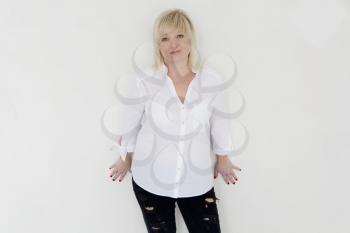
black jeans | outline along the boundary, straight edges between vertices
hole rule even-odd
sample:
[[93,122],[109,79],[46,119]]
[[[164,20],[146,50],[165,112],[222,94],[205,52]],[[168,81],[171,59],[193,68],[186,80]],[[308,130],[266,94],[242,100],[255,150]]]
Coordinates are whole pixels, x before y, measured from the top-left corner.
[[181,198],[175,198],[156,195],[145,190],[135,183],[134,179],[132,177],[132,184],[135,195],[141,209],[148,233],[154,232],[161,233],[176,233],[175,212],[175,202],[177,202],[180,211],[183,217],[189,233],[221,233],[218,212],[216,202],[218,199],[215,194],[214,187],[206,193],[198,196]]

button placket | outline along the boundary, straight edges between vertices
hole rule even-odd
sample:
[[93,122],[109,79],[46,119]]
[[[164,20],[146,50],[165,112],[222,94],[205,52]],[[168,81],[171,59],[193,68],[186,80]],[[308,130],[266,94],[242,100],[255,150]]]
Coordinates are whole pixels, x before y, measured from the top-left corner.
[[[183,171],[182,166],[183,166],[182,162],[183,163],[181,155],[184,151],[184,141],[182,140],[181,139],[178,143],[179,152],[177,162],[176,172],[175,185],[175,194],[177,197],[179,190],[179,181],[181,177]],[[180,129],[180,134],[181,136],[185,135],[186,131],[185,123],[186,117],[186,110],[184,104],[181,104],[180,107],[180,122],[181,120]]]
[[181,164],[180,158],[178,156],[177,167],[175,180],[174,195],[177,196],[178,196],[179,190],[179,181],[181,177],[181,168],[179,171],[180,166],[179,168],[179,164]]
[[[186,117],[186,110],[184,105],[183,104],[180,108],[180,118],[181,122],[180,129],[180,134],[181,136],[185,135],[186,131],[186,127],[185,123]],[[184,145],[184,141],[182,140],[180,141],[179,142],[179,148],[181,153],[183,153]]]

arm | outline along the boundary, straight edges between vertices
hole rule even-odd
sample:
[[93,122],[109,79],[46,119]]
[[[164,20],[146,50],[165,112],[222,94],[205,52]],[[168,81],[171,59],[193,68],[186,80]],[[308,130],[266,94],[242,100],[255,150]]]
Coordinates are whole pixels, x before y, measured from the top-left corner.
[[232,156],[234,151],[233,141],[230,124],[230,119],[224,117],[227,112],[228,108],[228,100],[226,95],[220,95],[214,100],[213,104],[214,110],[210,120],[210,133],[213,151],[216,156],[216,162],[214,170],[214,178],[216,178],[219,173],[223,176],[222,177],[227,184],[231,183],[234,184],[238,179],[233,169],[240,170],[240,168],[232,164],[228,156]]
[[128,152],[126,156],[125,161],[130,161],[131,164],[132,162],[133,156],[133,152]]
[[[137,133],[135,133],[131,135],[122,135],[119,139],[117,145],[119,152],[119,154],[123,161],[127,160],[125,159],[131,156],[135,149],[137,137]],[[139,122],[136,123],[139,124]],[[137,127],[140,128],[140,127],[141,126]]]
[[[126,158],[129,153],[134,152],[136,146],[137,136],[141,128],[142,124],[142,119],[145,112],[145,103],[143,98],[136,98],[132,101],[128,100],[129,101],[122,102],[124,106],[122,108],[120,115],[120,122],[124,129],[123,132],[128,131],[124,134],[119,136],[116,143],[119,151],[119,154],[124,162]],[[136,79],[132,85],[133,89],[128,89],[130,93],[135,91],[139,92],[141,96],[145,96],[146,94],[143,88],[143,86],[140,80]]]
[[229,156],[231,156],[234,149],[233,146],[232,139],[230,131],[230,125],[227,119],[221,120],[216,118],[212,123],[211,135],[213,143],[213,150],[217,158],[214,170],[214,178],[216,178],[220,172],[225,182],[229,185],[230,181],[233,185],[239,179],[233,170],[241,171],[241,169],[230,161]]

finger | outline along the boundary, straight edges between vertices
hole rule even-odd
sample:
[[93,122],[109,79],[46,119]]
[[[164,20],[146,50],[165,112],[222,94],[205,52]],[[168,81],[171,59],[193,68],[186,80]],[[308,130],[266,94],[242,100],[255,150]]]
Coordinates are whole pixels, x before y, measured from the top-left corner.
[[125,168],[121,170],[118,177],[117,177],[120,181],[127,173],[127,169]]
[[113,181],[114,181],[119,177],[122,172],[122,171],[119,170],[119,171],[114,174],[113,177]]
[[110,177],[113,177],[115,173],[113,170],[110,174]]
[[227,177],[227,178],[229,181],[230,182],[233,184],[235,184],[235,183],[234,179],[232,175],[228,174]]
[[234,174],[236,173],[232,171],[231,174],[233,176],[236,181],[238,181],[238,178],[236,174]]
[[110,166],[109,165],[109,169],[112,169],[115,165],[115,163]]
[[221,174],[226,184],[229,184],[229,180],[227,179],[227,175],[225,174]]
[[125,171],[124,174],[123,172],[119,178],[119,182],[121,182],[124,178],[126,174]]
[[225,175],[225,180],[227,185],[230,185],[228,184],[232,183],[229,177],[229,175]]
[[120,183],[122,180],[123,180],[127,173],[127,171],[121,173],[119,179],[118,177]]
[[114,176],[117,171],[117,169],[113,169],[111,173],[110,172],[110,177]]
[[214,171],[214,178],[216,179],[218,175],[218,170],[216,168]]
[[237,166],[232,164],[233,168],[234,169],[239,171],[243,170]]

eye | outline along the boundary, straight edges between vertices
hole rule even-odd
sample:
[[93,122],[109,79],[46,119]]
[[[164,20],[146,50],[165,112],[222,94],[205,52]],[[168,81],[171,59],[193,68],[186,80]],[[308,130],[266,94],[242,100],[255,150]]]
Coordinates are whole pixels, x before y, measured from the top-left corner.
[[169,39],[166,37],[163,38],[161,38],[161,41],[165,41]]
[[182,34],[178,34],[178,38],[183,38],[185,36]]

